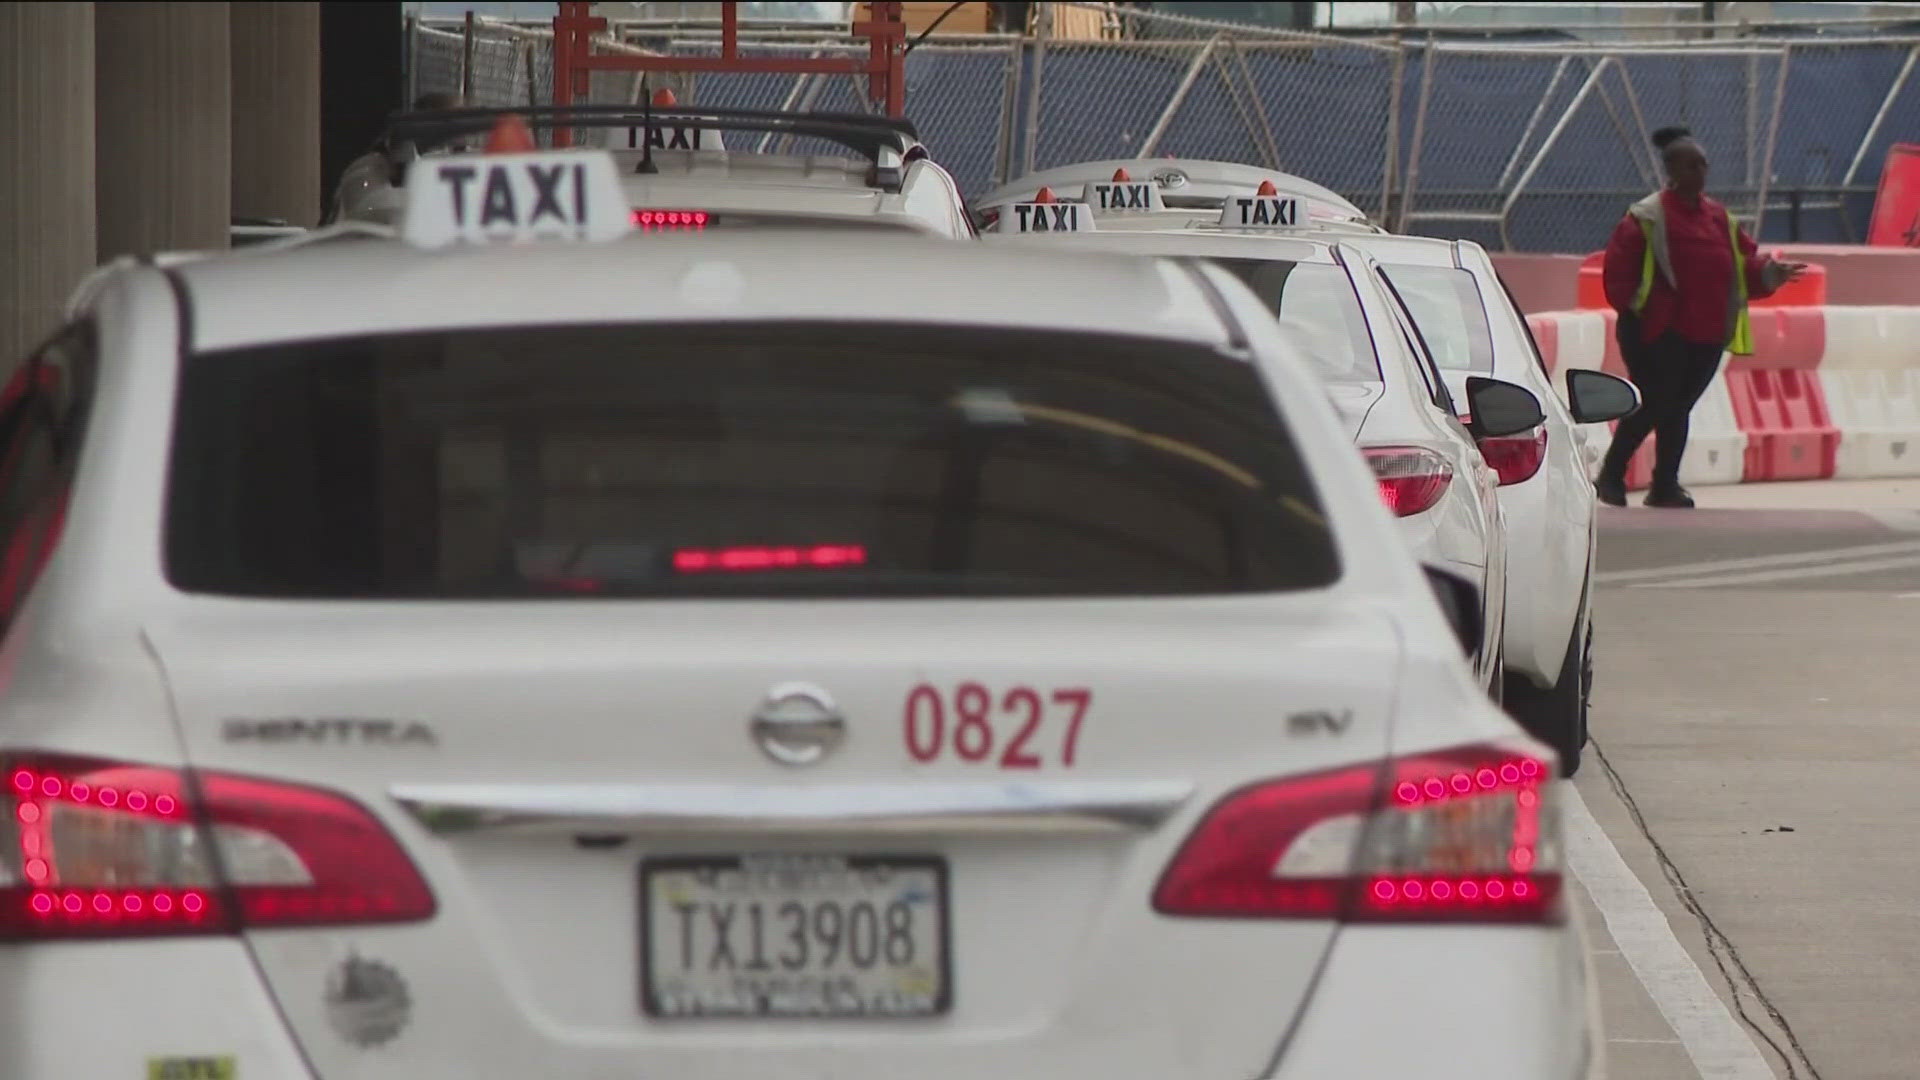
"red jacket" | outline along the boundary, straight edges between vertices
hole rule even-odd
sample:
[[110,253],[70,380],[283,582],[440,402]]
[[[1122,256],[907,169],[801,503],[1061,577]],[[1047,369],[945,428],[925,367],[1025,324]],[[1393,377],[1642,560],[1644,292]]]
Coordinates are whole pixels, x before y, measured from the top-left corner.
[[[1734,291],[1732,243],[1727,210],[1719,201],[1703,195],[1696,206],[1666,190],[1637,202],[1614,229],[1604,254],[1603,275],[1606,299],[1616,311],[1629,315],[1642,285],[1647,242],[1643,221],[1654,221],[1666,237],[1665,265],[1657,257],[1652,290],[1639,313],[1641,340],[1652,341],[1671,328],[1689,343],[1725,345],[1731,337],[1737,301]],[[1745,262],[1745,276],[1749,298],[1769,297],[1784,281],[1784,273],[1774,261],[1760,256],[1752,238],[1741,228],[1737,237]]]

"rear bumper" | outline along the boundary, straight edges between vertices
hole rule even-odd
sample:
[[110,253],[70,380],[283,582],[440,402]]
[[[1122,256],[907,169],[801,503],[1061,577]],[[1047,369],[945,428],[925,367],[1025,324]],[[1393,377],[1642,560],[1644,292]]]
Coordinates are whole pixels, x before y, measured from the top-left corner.
[[1352,927],[1340,932],[1308,1008],[1281,1053],[1269,1080],[1306,1080],[1310,1078],[1416,1076],[1438,1080],[1484,1080],[1490,1076],[1522,1080],[1583,1080],[1596,1074],[1601,1045],[1579,929],[1572,921],[1561,927]]
[[0,1042],[6,1057],[0,1072],[10,1080],[67,1080],[78,1077],[145,1077],[151,1075],[213,1075],[175,1064],[173,1073],[149,1067],[159,1061],[231,1059],[233,1076],[250,1080],[310,1080],[310,1073],[242,943],[236,938],[184,938],[171,940],[117,940],[0,946]]

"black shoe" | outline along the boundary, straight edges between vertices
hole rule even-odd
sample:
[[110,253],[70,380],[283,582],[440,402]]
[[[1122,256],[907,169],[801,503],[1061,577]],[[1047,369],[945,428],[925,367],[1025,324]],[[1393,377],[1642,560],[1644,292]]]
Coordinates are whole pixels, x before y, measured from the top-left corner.
[[1626,503],[1626,488],[1623,480],[1613,479],[1603,477],[1595,480],[1595,489],[1597,498],[1604,504],[1617,507],[1624,507]]
[[1694,499],[1684,487],[1676,485],[1669,487],[1658,487],[1650,491],[1644,501],[1644,506],[1656,508],[1691,509],[1695,507]]

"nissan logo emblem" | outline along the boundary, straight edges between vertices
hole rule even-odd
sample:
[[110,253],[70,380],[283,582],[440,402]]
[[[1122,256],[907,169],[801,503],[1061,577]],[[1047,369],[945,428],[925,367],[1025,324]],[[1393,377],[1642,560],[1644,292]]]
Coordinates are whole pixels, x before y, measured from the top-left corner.
[[807,683],[791,682],[772,687],[762,704],[750,717],[750,732],[755,742],[773,760],[786,766],[804,766],[820,762],[845,739],[845,719],[824,689]]

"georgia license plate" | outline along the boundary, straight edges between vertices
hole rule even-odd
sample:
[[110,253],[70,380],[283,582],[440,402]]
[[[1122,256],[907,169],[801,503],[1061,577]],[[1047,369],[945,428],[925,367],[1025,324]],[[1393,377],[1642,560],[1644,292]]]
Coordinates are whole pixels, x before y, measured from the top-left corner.
[[670,856],[645,860],[641,866],[642,1004],[647,1015],[671,1018],[915,1018],[945,1013],[951,1002],[945,861],[937,857],[796,855]]

